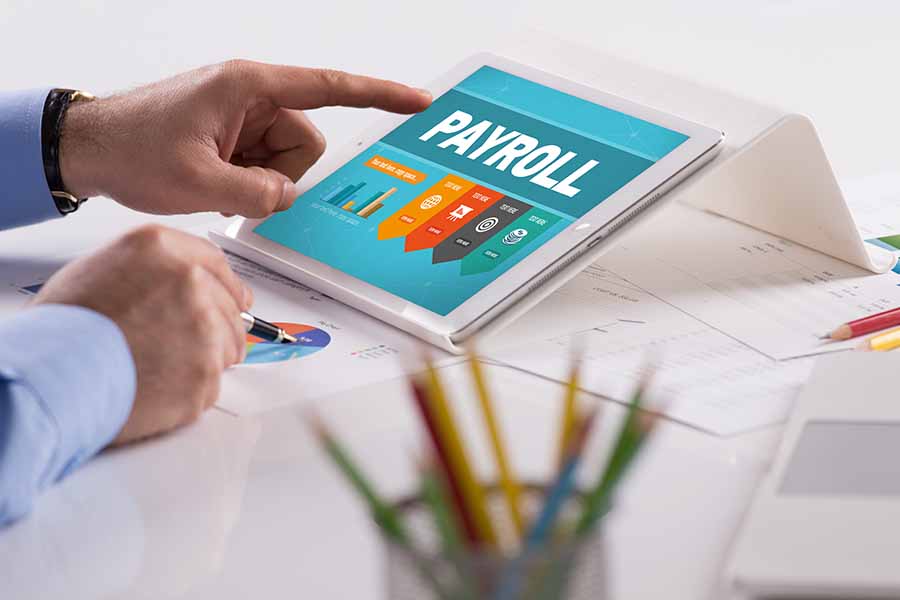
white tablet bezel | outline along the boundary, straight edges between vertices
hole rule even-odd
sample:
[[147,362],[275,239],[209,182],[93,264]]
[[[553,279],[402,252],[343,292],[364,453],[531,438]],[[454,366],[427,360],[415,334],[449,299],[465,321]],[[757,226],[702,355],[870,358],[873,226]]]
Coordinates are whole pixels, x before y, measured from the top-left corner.
[[[557,234],[446,315],[441,315],[257,234],[252,230],[266,219],[242,219],[222,234],[239,244],[227,244],[239,253],[244,246],[267,258],[266,263],[284,274],[325,293],[334,292],[339,299],[364,310],[385,311],[439,336],[448,337],[473,323],[545,272],[574,249],[585,244],[641,200],[664,185],[718,145],[725,136],[722,132],[571,81],[496,55],[481,53],[470,57],[450,70],[429,87],[435,97],[447,92],[480,67],[489,66],[626,114],[687,135],[688,139],[582,217]],[[304,193],[356,156],[363,149],[378,141],[406,120],[411,115],[387,115],[368,131],[326,159],[318,177],[301,180],[298,193]]]

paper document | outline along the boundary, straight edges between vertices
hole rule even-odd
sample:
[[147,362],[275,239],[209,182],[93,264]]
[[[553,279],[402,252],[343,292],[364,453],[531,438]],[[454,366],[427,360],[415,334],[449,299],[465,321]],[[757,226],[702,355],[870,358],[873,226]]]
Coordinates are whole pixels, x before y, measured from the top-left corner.
[[594,264],[498,335],[494,343],[509,342],[504,348],[493,348],[489,354],[491,358],[514,367],[561,381],[567,379],[574,348],[582,348],[584,362],[582,388],[621,401],[629,401],[646,360],[657,358],[659,369],[650,392],[650,405],[674,419],[717,434],[732,434],[779,422],[785,418],[794,396],[809,372],[812,359],[801,359],[779,362],[718,331],[637,287],[616,273]]
[[[242,258],[229,254],[231,266],[255,293],[253,312],[263,318],[281,323],[288,331],[301,339],[298,346],[262,343],[249,347],[247,362],[227,370],[223,376],[221,396],[216,406],[238,415],[254,413],[303,400],[310,400],[380,381],[403,376],[420,368],[423,342],[395,328]],[[434,359],[442,362],[456,360],[451,355],[430,347]]]
[[859,231],[865,240],[900,233],[900,171],[880,173],[866,177],[842,181],[841,186]]
[[844,322],[900,306],[900,277],[895,273],[877,275],[810,249],[722,217],[674,203],[661,218],[656,219],[602,259],[602,263],[667,302],[714,328],[775,359],[784,359],[853,348],[858,340],[837,344],[820,340],[822,336]]

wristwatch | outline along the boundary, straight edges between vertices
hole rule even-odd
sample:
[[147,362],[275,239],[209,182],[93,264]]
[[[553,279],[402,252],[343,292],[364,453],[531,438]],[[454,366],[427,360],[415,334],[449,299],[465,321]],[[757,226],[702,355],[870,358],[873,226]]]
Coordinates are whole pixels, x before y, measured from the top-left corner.
[[96,98],[88,92],[58,88],[50,91],[44,104],[41,128],[41,139],[44,171],[47,183],[57,208],[62,215],[66,215],[77,210],[87,198],[78,199],[67,190],[62,178],[59,162],[59,153],[60,137],[67,110],[71,104],[77,102],[91,101]]

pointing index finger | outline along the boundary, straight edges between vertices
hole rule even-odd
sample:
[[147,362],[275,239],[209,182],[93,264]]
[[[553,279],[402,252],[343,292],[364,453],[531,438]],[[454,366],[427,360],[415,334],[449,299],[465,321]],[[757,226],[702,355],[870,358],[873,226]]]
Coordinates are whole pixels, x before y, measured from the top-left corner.
[[337,70],[271,65],[261,65],[264,92],[278,105],[286,108],[302,110],[328,106],[344,106],[360,108],[376,108],[391,112],[406,114],[418,112],[428,107],[432,99],[430,93],[392,81],[352,74]]

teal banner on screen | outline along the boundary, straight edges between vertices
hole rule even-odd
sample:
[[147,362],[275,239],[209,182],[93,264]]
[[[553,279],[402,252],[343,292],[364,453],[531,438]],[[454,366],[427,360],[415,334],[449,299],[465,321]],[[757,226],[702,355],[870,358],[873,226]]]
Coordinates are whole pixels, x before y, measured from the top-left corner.
[[577,218],[585,214],[649,167],[653,161],[524,115],[452,89],[436,100],[428,110],[413,117],[383,138],[382,142],[456,171],[477,177],[488,183]]
[[448,314],[686,140],[685,135],[490,67],[483,67],[436,100],[428,109],[412,117],[301,195],[290,209],[274,215],[253,229],[260,235],[440,315]]

